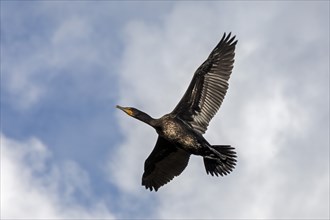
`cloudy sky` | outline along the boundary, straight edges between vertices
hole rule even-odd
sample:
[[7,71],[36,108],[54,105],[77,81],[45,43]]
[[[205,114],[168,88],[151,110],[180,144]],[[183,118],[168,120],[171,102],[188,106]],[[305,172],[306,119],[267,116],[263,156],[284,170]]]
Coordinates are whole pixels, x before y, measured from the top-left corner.
[[[1,1],[1,218],[55,218],[59,219],[78,218],[100,219],[144,218],[261,219],[329,219],[329,1],[268,1],[170,2],[64,1]],[[225,177],[214,177],[206,175],[201,158],[193,156],[185,172],[155,193],[147,191],[140,185],[144,161],[154,146],[157,136],[153,129],[115,109],[114,105],[134,106],[157,118],[171,111],[184,93],[194,72],[221,38],[224,32],[232,32],[238,39],[235,63],[228,93],[219,112],[211,122],[205,137],[211,144],[232,144],[238,151],[238,164],[233,173]]]

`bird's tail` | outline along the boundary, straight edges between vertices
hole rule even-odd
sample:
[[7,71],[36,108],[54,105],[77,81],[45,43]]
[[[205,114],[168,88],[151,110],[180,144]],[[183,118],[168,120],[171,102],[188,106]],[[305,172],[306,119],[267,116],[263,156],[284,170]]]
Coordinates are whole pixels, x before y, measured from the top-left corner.
[[212,151],[209,153],[210,154],[203,157],[204,161],[204,163],[207,174],[208,174],[210,173],[213,177],[214,173],[217,177],[219,173],[221,176],[229,174],[234,168],[236,164],[236,153],[234,150],[234,148],[229,145],[213,145],[208,148]]

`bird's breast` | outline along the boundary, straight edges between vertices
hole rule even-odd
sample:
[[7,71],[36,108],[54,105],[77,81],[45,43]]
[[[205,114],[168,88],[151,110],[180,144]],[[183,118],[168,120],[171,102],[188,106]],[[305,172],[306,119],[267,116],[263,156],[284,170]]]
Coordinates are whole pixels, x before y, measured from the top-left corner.
[[195,136],[184,124],[178,123],[175,121],[166,121],[166,123],[164,123],[163,128],[160,134],[166,138],[168,140],[174,143],[178,143],[181,146],[186,150],[192,153],[200,146]]
[[167,121],[166,123],[165,121],[162,131],[163,135],[170,139],[175,139],[181,136],[182,132],[182,127],[180,126],[176,123],[172,121]]

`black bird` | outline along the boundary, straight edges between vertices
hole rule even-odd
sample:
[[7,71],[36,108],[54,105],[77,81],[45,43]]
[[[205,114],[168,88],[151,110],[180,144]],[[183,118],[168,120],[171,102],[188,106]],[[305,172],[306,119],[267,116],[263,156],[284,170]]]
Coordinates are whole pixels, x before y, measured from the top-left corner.
[[157,191],[162,186],[170,181],[176,176],[180,175],[187,165],[191,154],[202,156],[207,174],[216,175],[227,175],[233,170],[236,163],[236,153],[231,145],[212,145],[207,142],[202,135],[204,134],[210,121],[219,109],[228,88],[228,83],[233,67],[236,43],[235,36],[231,37],[231,32],[227,36],[225,32],[223,37],[211,53],[205,62],[197,69],[187,90],[182,98],[175,108],[171,113],[165,115],[158,119],[153,118],[147,114],[135,108],[116,106],[131,116],[152,126],[158,134],[158,139],[153,150],[145,162],[144,167],[144,172],[142,178],[142,184],[148,189]]

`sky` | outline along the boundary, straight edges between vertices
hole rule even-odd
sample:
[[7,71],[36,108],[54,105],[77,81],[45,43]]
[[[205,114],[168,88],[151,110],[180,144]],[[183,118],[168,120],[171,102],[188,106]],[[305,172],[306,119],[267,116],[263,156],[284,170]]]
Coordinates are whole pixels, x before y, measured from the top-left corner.
[[[154,2],[144,1],[1,1],[1,219],[10,219],[329,219],[329,1],[158,1]],[[211,144],[229,144],[235,147],[238,155],[238,162],[234,171],[226,177],[213,177],[206,174],[201,157],[193,156],[184,172],[156,192],[147,191],[141,185],[144,161],[155,145],[157,135],[152,128],[132,118],[115,108],[116,104],[136,107],[156,118],[172,111],[188,86],[194,72],[207,57],[224,33],[232,32],[238,40],[234,66],[227,94],[221,108],[208,127],[205,137]]]

